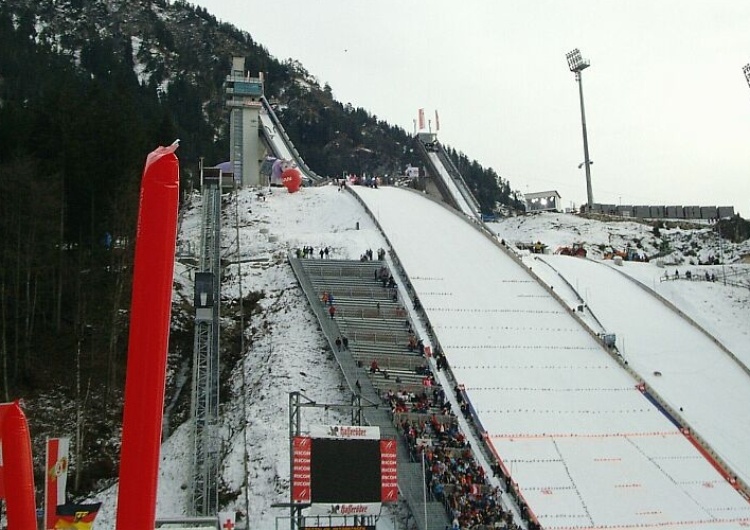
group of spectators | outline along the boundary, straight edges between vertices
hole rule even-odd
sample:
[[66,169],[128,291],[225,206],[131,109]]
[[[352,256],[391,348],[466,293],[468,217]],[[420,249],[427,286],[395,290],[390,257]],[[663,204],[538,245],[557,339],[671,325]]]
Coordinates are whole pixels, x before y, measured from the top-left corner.
[[500,502],[502,492],[496,487],[489,485],[484,471],[474,458],[470,444],[460,430],[455,416],[442,416],[443,421],[434,414],[427,419],[419,420],[406,417],[402,419],[399,426],[402,434],[406,440],[413,459],[422,462],[425,467],[426,486],[435,500],[443,503],[452,522],[452,530],[475,528],[497,528],[518,529],[511,514],[503,509]]
[[425,388],[420,392],[416,393],[407,391],[389,389],[383,393],[383,398],[388,402],[395,417],[402,413],[429,413],[437,410],[441,414],[445,415],[450,413],[451,403],[446,400],[441,388],[438,386],[429,388]]
[[[314,258],[316,254],[315,250],[313,246],[304,246],[301,248],[296,248],[295,252],[297,259],[304,258]],[[319,249],[317,253],[320,259],[327,259],[332,251],[330,247],[326,246]]]
[[[705,271],[704,276],[705,281],[714,282],[717,280],[716,274],[712,272]],[[689,280],[693,279],[693,272],[689,270],[685,272],[684,277]],[[680,275],[679,270],[675,269],[674,279],[679,279]],[[669,275],[670,274],[666,273],[666,278],[669,279]],[[699,278],[699,276],[697,275],[694,277]]]
[[[372,250],[368,248],[365,252],[360,255],[360,261],[372,261],[374,258],[374,254]],[[379,248],[377,252],[377,257],[378,261],[384,261],[386,252],[383,248]],[[377,274],[376,277],[377,280]]]
[[386,266],[383,266],[374,272],[374,276],[376,280],[380,282],[384,288],[395,288],[396,284],[394,276],[391,274]]

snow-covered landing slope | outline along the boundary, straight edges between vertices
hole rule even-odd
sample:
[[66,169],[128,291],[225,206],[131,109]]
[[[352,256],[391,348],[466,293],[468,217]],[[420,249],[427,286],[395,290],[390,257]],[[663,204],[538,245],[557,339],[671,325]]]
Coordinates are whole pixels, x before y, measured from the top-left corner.
[[[750,436],[750,417],[748,405],[750,401],[750,376],[741,365],[698,328],[690,324],[676,312],[622,273],[622,268],[609,264],[561,256],[545,256],[538,259],[551,263],[570,282],[588,294],[586,301],[607,329],[617,334],[619,350],[632,368],[674,409],[678,411],[694,431],[705,439],[746,483],[750,478],[750,452],[747,447]],[[651,265],[638,263],[625,263],[628,269],[645,268]]]
[[[545,528],[567,528],[665,526],[702,529],[725,528],[750,523],[750,506],[719,474],[686,439],[635,387],[636,382],[577,322],[566,305],[561,304],[522,267],[458,215],[416,193],[387,187],[376,190],[354,188],[377,218],[405,268],[453,370],[468,395],[491,442]],[[596,287],[606,292],[607,284]]]

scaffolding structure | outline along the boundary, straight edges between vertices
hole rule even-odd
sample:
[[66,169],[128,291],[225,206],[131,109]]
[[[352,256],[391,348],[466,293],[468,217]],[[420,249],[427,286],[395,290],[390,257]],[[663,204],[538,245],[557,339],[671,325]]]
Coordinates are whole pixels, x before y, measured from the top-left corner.
[[201,167],[203,183],[201,233],[201,243],[198,272],[195,277],[195,304],[196,308],[191,416],[194,427],[194,450],[191,512],[197,516],[215,516],[218,510],[219,433],[218,428],[219,379],[220,259],[221,199],[221,183],[220,176],[204,174]]

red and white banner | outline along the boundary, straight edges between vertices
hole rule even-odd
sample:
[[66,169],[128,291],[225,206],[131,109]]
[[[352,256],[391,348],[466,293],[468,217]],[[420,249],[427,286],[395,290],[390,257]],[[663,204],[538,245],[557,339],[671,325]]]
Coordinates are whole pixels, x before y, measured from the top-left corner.
[[316,425],[310,426],[308,435],[312,438],[354,439],[363,439],[380,440],[380,428],[376,426],[362,426],[340,425]]
[[419,110],[418,117],[418,129],[422,131],[425,127],[425,113],[424,108],[420,108]]
[[311,455],[312,441],[310,437],[298,436],[293,438],[292,455],[292,502],[297,503],[311,503]]
[[396,440],[390,439],[380,440],[381,464],[381,502],[385,503],[398,502],[397,452],[397,444]]
[[219,512],[218,514],[219,530],[233,530],[236,528],[235,517],[236,513],[234,511],[230,512]]
[[437,108],[435,111],[435,119],[436,131],[439,131],[439,118]]
[[69,446],[70,442],[69,438],[48,438],[46,446],[45,485],[45,530],[52,530],[56,528],[57,514],[57,507],[66,503],[66,488],[69,458]]

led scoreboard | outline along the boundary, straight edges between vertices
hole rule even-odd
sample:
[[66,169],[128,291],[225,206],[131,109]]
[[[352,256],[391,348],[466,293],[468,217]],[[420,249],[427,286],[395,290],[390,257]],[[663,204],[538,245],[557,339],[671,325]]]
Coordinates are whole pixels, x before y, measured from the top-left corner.
[[392,439],[381,440],[378,427],[331,425],[311,427],[309,435],[294,437],[292,441],[292,503],[310,504],[310,514],[367,515],[378,515],[382,502],[396,502],[398,489],[397,476],[396,441]]

